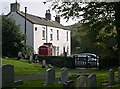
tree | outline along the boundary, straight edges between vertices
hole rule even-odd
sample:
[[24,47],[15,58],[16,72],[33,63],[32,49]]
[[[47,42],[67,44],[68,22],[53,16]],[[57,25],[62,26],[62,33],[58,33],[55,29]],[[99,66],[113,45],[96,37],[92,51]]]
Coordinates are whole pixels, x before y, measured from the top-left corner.
[[2,16],[2,52],[3,56],[16,56],[19,50],[20,52],[23,46],[24,46],[22,41],[26,40],[25,39],[25,35],[22,34],[18,25],[16,25],[15,21],[14,21],[10,18],[9,18],[6,16]]
[[[52,8],[56,10],[62,16],[68,20],[69,20],[70,17],[75,18],[77,18],[81,16],[84,18],[80,21],[87,27],[90,32],[91,36],[95,36],[91,38],[97,38],[93,40],[96,41],[103,41],[105,39],[112,38],[110,37],[115,38],[117,39],[117,43],[115,47],[113,47],[113,48],[117,47],[117,51],[118,55],[117,54],[119,61],[119,65],[120,63],[120,13],[119,15],[120,11],[120,2],[90,2],[83,5],[82,4],[84,3],[78,2],[61,2],[61,4],[59,4],[58,5],[57,0],[53,0]],[[101,36],[102,35],[100,34],[104,32],[105,34]],[[107,34],[109,35],[106,35]]]

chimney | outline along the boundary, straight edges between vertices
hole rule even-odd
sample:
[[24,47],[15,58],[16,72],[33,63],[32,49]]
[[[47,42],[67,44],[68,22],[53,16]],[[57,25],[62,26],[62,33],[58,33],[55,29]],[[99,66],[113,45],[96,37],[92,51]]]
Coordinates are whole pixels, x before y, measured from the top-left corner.
[[57,15],[56,14],[55,21],[58,21],[56,22],[60,23],[60,17]]
[[20,4],[16,2],[17,3],[12,3],[11,6],[11,12],[15,12],[20,11]]
[[46,9],[46,14],[45,15],[46,19],[51,20],[51,16],[49,8],[47,11]]

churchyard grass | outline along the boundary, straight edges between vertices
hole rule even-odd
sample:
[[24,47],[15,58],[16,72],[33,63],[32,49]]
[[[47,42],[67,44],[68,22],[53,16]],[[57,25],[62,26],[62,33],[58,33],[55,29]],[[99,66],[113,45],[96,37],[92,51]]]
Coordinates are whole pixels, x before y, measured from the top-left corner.
[[[20,88],[21,87],[25,87],[29,89],[30,87],[30,89],[33,88],[33,89],[38,87],[45,88],[43,89],[47,88],[48,89],[48,87],[53,87],[51,88],[55,87],[59,88],[58,87],[61,89],[62,89],[62,84],[58,84],[58,83],[55,84],[45,85],[45,79],[41,79],[39,80],[34,80],[24,81],[22,85],[17,85],[16,87]],[[56,80],[57,82],[57,79]]]
[[[27,60],[15,60],[18,58],[3,58],[2,61],[3,64],[13,64],[15,69],[15,75],[23,75],[36,74],[40,74],[38,73],[43,74],[45,74],[46,70],[46,68],[42,68],[42,65],[38,63],[29,63],[29,61]],[[55,71],[59,71],[61,69],[59,68],[55,68]]]
[[[15,69],[15,75],[23,75],[36,74],[40,73],[45,74],[46,72],[46,68],[42,68],[41,64],[36,63],[38,64],[31,63],[33,64],[29,63],[29,61],[25,60],[16,60],[16,58],[9,58],[5,59],[7,58],[3,59],[3,64],[13,64]],[[112,89],[110,88],[101,84],[106,83],[108,82],[108,70],[110,69],[99,69],[97,70],[92,70],[86,71],[90,74],[96,74],[97,84],[98,89]],[[45,83],[45,79],[35,80],[23,81],[23,84],[15,86],[18,87],[28,87],[28,88],[29,89],[29,87],[33,87],[33,88],[36,87],[62,87],[62,84],[58,84],[59,76],[57,77],[56,78],[57,83],[56,84],[48,85],[45,86],[44,83]],[[68,78],[75,81],[75,85],[76,83],[76,81],[79,73],[75,73],[75,70],[74,72],[70,72],[70,78]],[[116,82],[112,85],[113,88],[118,89],[120,88],[120,81]],[[117,68],[114,68],[115,72],[115,76],[118,77],[118,73]],[[55,72],[60,72],[60,68],[55,68]]]

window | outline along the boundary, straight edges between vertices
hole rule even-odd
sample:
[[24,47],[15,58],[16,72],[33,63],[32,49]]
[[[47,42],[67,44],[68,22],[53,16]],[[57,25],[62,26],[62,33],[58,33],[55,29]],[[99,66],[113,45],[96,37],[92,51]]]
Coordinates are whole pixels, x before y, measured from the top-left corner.
[[67,54],[69,54],[69,46],[67,46]]
[[51,33],[50,35],[50,41],[54,40],[53,39],[53,35]]
[[59,45],[57,48],[57,57],[59,54]]
[[59,30],[57,30],[57,40],[59,40]]
[[45,39],[45,30],[42,30],[42,37],[44,41]]
[[53,32],[53,29],[51,29],[51,32]]
[[45,27],[41,27],[44,29],[45,29]]
[[67,32],[67,42],[68,40],[68,30]]
[[35,31],[37,31],[37,27],[35,27]]

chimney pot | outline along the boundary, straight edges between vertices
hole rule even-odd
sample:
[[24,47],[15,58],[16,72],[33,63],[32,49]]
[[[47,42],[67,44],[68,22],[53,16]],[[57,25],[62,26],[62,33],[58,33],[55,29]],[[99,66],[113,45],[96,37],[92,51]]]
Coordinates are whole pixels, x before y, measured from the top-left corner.
[[59,23],[60,23],[60,16],[56,15],[55,20],[56,21]]
[[49,8],[47,11],[46,9],[46,14],[45,15],[46,19],[51,20],[51,16]]

